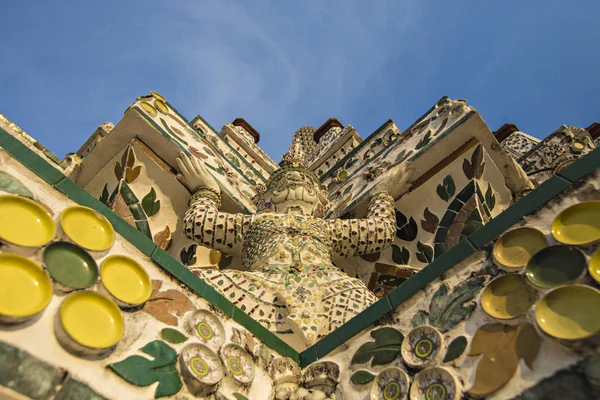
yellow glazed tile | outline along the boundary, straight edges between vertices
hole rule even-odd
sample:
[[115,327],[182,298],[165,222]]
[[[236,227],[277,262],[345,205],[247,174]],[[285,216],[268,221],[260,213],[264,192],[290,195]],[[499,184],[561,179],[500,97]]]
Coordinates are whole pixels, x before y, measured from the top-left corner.
[[34,201],[19,196],[9,195],[0,195],[0,238],[10,243],[22,246],[33,247],[42,246],[54,238],[56,231],[56,227],[53,219],[44,208]]
[[150,115],[152,116],[156,116],[157,115],[157,111],[154,107],[153,105],[146,101],[141,101],[143,102],[140,102],[141,107]]
[[595,281],[600,284],[600,248],[594,252],[592,256],[588,266],[588,270],[590,274]]
[[543,233],[536,229],[530,228],[519,228],[510,231],[500,237],[495,244],[493,250],[493,255],[497,262],[507,267],[512,267],[516,268],[525,266],[532,256],[547,245],[547,241]]
[[168,102],[167,101],[164,96],[154,91],[151,91],[150,94],[153,97],[157,100],[159,100],[163,102],[164,103]]
[[74,293],[65,298],[60,307],[60,320],[65,330],[70,337],[79,344],[90,348],[99,349],[109,348],[117,344],[121,339],[124,333],[124,321],[118,306],[111,300],[105,296],[95,292],[84,291]]
[[600,201],[589,201],[574,205],[564,210],[556,216],[552,224],[552,233],[556,240],[563,243],[573,245],[580,245],[590,243],[600,239]]
[[572,340],[583,339],[592,336],[600,330],[600,290],[584,285],[566,285],[558,288],[546,294],[539,303],[536,312],[536,320],[540,328],[549,335],[559,339]]
[[24,257],[13,254],[3,253],[0,256],[0,316],[12,318],[25,318],[33,316],[45,309],[52,299],[52,283],[41,267],[32,261]]
[[484,311],[489,315],[498,319],[511,319],[523,314],[529,310],[536,300],[535,290],[530,286],[522,275],[510,275],[500,276],[489,283],[482,293],[481,300],[481,305]]
[[134,260],[128,257],[121,255],[113,255],[105,259],[101,266],[101,270],[100,274],[102,283],[110,293],[115,298],[129,305],[138,305],[143,303],[149,299],[152,291],[152,287],[150,279],[144,268]]
[[90,208],[82,206],[73,206],[65,209],[60,216],[60,223],[63,230],[70,239],[77,244],[86,249],[94,251],[103,251],[109,249],[115,241],[115,233],[113,228],[109,221],[103,216]]

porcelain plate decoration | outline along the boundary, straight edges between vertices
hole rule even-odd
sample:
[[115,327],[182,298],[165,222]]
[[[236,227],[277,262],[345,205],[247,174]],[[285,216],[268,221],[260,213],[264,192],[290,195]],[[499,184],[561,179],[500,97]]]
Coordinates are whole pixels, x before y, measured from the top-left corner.
[[410,331],[403,341],[401,350],[403,359],[406,364],[412,367],[421,368],[438,362],[442,355],[441,349],[444,345],[444,340],[442,334],[436,329],[430,326],[419,326]]
[[395,367],[389,367],[380,372],[372,383],[370,391],[370,400],[401,400],[406,399],[408,393],[409,379],[407,374],[402,369]]
[[221,352],[221,355],[223,363],[234,379],[243,384],[247,384],[251,383],[255,375],[255,368],[251,357],[241,346],[231,343],[224,346]]
[[419,372],[414,378],[410,391],[410,400],[459,400],[462,394],[460,389],[458,380],[446,369],[442,367],[432,367]]
[[219,351],[225,340],[225,331],[223,325],[215,315],[206,310],[196,310],[189,318],[189,328],[196,338],[200,340],[202,344],[203,344],[215,351]]

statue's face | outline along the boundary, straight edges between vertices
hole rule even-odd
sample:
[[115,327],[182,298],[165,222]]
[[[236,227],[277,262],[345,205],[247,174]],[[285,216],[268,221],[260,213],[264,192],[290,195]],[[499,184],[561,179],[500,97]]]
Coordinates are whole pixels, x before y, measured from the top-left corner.
[[267,195],[265,199],[272,204],[272,211],[279,213],[305,215],[309,216],[314,214],[314,211],[319,201],[320,188],[320,184],[314,180],[310,174],[302,171],[294,170],[290,170],[271,182],[267,188]]

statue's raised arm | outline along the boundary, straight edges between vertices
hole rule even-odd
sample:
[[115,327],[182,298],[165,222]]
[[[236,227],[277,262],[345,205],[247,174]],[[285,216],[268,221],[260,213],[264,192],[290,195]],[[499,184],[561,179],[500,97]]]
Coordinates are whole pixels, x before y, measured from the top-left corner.
[[378,252],[391,245],[394,239],[396,230],[394,200],[387,192],[379,192],[372,197],[369,203],[367,217],[362,219],[334,219],[330,220],[330,224],[332,232],[332,249],[334,257],[350,257],[358,255]]
[[218,211],[221,205],[221,192],[218,184],[196,158],[186,157],[183,152],[177,160],[181,173],[177,178],[193,193],[189,202],[189,207],[184,218],[184,232],[188,238],[204,246],[218,250],[226,254],[233,255],[241,254],[243,243],[244,233],[249,227],[252,219],[252,215],[226,213]]

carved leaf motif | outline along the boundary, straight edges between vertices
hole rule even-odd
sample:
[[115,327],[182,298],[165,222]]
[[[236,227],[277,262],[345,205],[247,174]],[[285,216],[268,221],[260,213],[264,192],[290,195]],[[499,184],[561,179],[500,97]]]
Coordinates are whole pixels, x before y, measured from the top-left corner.
[[160,208],[160,200],[155,199],[157,198],[154,188],[151,188],[149,193],[143,198],[141,204],[148,217],[152,216],[159,212]]
[[3,171],[0,171],[0,190],[13,194],[31,199],[34,199],[32,192],[22,183],[14,176]]
[[164,230],[154,235],[153,240],[155,244],[161,248],[161,249],[166,250],[171,246],[172,240],[172,235],[169,226],[167,225]]
[[365,370],[361,370],[354,372],[351,377],[352,384],[353,383],[357,385],[365,384],[371,382],[376,377],[373,374]]
[[429,263],[433,261],[434,253],[434,251],[432,247],[419,241],[418,240],[417,247],[418,252],[416,253],[417,257],[417,259],[423,263]]
[[445,118],[440,125],[436,131],[433,136],[436,136],[443,131],[443,130],[447,124],[448,120],[448,118]]
[[152,283],[153,289],[151,297],[145,305],[143,310],[161,322],[171,326],[177,326],[179,317],[183,316],[186,312],[194,310],[195,308],[191,301],[183,294],[177,290],[171,289],[161,292],[162,281],[158,280],[153,280]]
[[133,167],[134,168],[128,167],[126,170],[125,176],[126,175],[125,179],[127,183],[132,183],[139,175],[141,171],[142,166],[140,165]]
[[494,194],[490,183],[488,183],[488,187],[485,194],[485,202],[489,210],[491,211],[494,209],[496,202],[496,198]]
[[401,249],[400,247],[396,245],[392,245],[392,259],[396,264],[407,265],[410,259],[410,251],[403,246]]
[[180,252],[180,257],[181,261],[185,266],[189,266],[195,264],[196,262],[196,251],[197,245],[193,244],[194,245],[190,245],[186,250],[185,246]]
[[411,324],[413,328],[419,326],[426,325],[428,317],[426,312],[422,310],[419,310],[413,317],[411,321]]
[[436,230],[439,223],[439,219],[436,215],[429,211],[428,207],[426,207],[424,211],[424,220],[421,220],[421,227],[427,232],[431,233],[435,233]]
[[176,329],[168,328],[163,328],[161,331],[161,337],[169,343],[178,344],[182,343],[188,340],[188,338],[183,334],[177,330]]
[[428,131],[425,135],[418,143],[415,148],[418,149],[420,149],[428,144],[430,144],[429,143],[431,139],[431,131]]
[[474,385],[467,391],[471,394],[478,396],[484,396],[492,393],[503,387],[514,376],[521,358],[531,370],[533,362],[536,358],[540,348],[540,340],[533,326],[526,322],[515,326],[511,326],[499,323],[488,324],[480,327],[474,336],[469,356],[483,355],[477,366]]
[[400,355],[402,342],[405,336],[399,331],[393,328],[385,327],[377,330],[371,331],[371,336],[376,340],[373,342],[366,342],[360,347],[354,355],[350,364],[365,363],[372,359],[372,366],[383,365],[390,363],[396,359]]
[[462,167],[465,175],[469,180],[474,179],[480,179],[484,171],[485,165],[483,161],[483,153],[482,146],[478,145],[474,151],[471,156],[471,163],[466,159],[464,159]]
[[455,287],[453,291],[449,293],[449,286],[444,282],[434,294],[430,304],[429,323],[443,332],[447,331],[469,316],[476,306],[473,300],[481,290],[486,281],[486,277],[480,276],[481,277],[472,278]]
[[116,163],[114,169],[115,176],[117,180],[119,180],[123,178],[123,174],[126,166],[127,166],[128,156],[129,152],[131,149],[129,146],[123,153],[122,158],[121,156],[121,161]]
[[418,231],[418,227],[416,222],[411,216],[409,220],[402,212],[396,210],[396,223],[397,225],[396,236],[401,239],[407,241],[412,241],[416,238]]
[[448,349],[443,361],[444,363],[452,361],[460,357],[466,348],[468,343],[467,339],[463,336],[459,336],[452,341],[448,347]]
[[109,201],[109,195],[108,188],[107,184],[105,184],[103,190],[99,199],[100,202],[108,206],[109,204],[108,199]]
[[173,395],[180,391],[183,385],[175,366],[177,358],[177,353],[170,347],[162,341],[156,340],[146,345],[140,350],[154,358],[151,360],[143,356],[134,355],[127,358],[122,361],[108,365],[108,368],[128,382],[138,386],[148,386],[158,381],[154,397],[157,398]]
[[448,175],[443,179],[442,184],[437,185],[436,191],[438,195],[442,200],[447,201],[455,195],[456,187],[454,181],[451,175]]
[[247,400],[249,399],[245,396],[241,394],[236,392],[237,393],[233,393],[233,395],[236,399],[237,400]]

